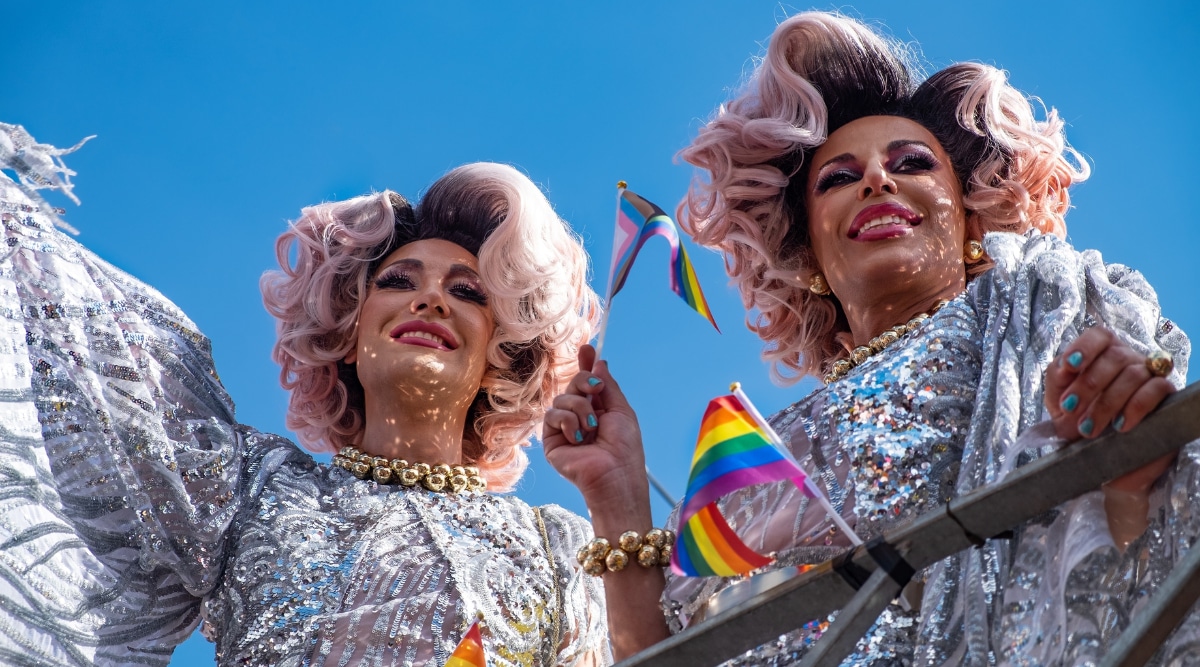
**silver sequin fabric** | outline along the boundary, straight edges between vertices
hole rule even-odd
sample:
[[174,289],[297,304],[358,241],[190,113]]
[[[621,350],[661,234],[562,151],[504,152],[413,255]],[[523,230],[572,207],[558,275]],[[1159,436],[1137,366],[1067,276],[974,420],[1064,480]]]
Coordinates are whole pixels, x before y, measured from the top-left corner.
[[452,495],[377,485],[315,461],[288,441],[237,424],[233,407],[214,371],[208,341],[187,317],[155,290],[114,268],[54,227],[59,218],[30,187],[0,175],[0,216],[5,238],[0,253],[0,663],[16,665],[167,665],[172,651],[202,620],[222,665],[442,665],[472,621],[481,614],[489,666],[609,663],[603,595],[598,580],[580,573],[573,551],[592,536],[586,521],[554,505],[533,509],[515,497],[471,492]]
[[[1153,291],[1136,271],[1104,263],[1095,251],[1078,252],[1053,236],[990,234],[984,244],[997,266],[919,328],[846,375],[770,418],[775,429],[789,439],[792,452],[864,540],[896,527],[964,492],[995,481],[1058,444],[1051,439],[1030,440],[1046,417],[1042,404],[1042,377],[1053,357],[1085,328],[1103,323],[1139,351],[1167,349],[1178,362],[1171,380],[1181,387],[1190,347],[1185,335],[1159,314]],[[1025,665],[1095,665],[1200,532],[1200,441],[1182,449],[1177,465],[1156,487],[1148,531],[1123,553],[1112,545],[1099,491],[1083,496],[1020,528],[1013,539],[989,540],[984,548],[964,551],[917,574],[925,590],[919,610],[890,605],[843,664],[876,666]],[[775,555],[778,567],[821,562],[841,553],[850,543],[789,483],[746,488],[720,501],[722,512],[750,547]],[[719,578],[669,577],[663,605],[672,631],[683,629],[713,596],[735,582]],[[797,620],[798,629],[725,664],[740,666],[797,664],[834,617]],[[1200,657],[1200,615],[1192,614],[1156,657],[1155,664],[1188,665]]]

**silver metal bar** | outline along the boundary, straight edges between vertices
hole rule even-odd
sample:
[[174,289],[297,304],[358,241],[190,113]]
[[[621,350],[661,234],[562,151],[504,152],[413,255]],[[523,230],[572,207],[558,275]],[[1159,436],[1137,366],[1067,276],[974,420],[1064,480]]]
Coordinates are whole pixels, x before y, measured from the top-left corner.
[[[1095,439],[1077,442],[1016,470],[1003,482],[973,491],[899,529],[884,536],[917,571],[974,544],[965,531],[984,538],[993,537],[1125,473],[1151,462],[1200,437],[1200,384],[1194,384],[1171,396],[1132,433],[1110,433]],[[719,614],[619,663],[623,666],[687,667],[718,664],[845,606],[856,592],[833,568],[829,562],[771,589],[757,594]],[[872,572],[878,568],[864,548],[857,548],[852,559],[860,567]]]
[[843,608],[830,626],[805,656],[799,667],[837,667],[854,649],[859,639],[867,633],[885,608],[900,592],[900,587],[883,569],[876,569],[854,598]]
[[1147,605],[1132,621],[1105,657],[1100,667],[1140,667],[1145,665],[1185,616],[1200,596],[1200,543],[1193,546],[1171,572]]

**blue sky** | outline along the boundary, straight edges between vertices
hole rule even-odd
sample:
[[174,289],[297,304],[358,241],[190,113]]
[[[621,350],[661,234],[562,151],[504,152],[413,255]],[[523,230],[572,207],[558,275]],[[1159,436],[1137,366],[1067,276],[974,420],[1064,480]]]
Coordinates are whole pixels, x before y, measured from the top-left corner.
[[[65,147],[92,133],[99,136],[66,161],[75,170],[81,208],[59,200],[83,242],[103,257],[153,285],[182,307],[212,339],[218,367],[245,423],[282,433],[286,401],[270,356],[274,325],[261,306],[256,280],[273,262],[273,240],[306,204],[390,188],[415,197],[449,167],[489,159],[517,165],[543,187],[558,210],[582,235],[596,262],[593,285],[603,291],[611,249],[614,184],[618,180],[669,210],[681,198],[692,172],[673,157],[748,72],[776,22],[798,8],[760,0],[584,3],[418,1],[399,3],[115,3],[29,3],[5,7],[5,66],[0,69],[0,120],[24,125],[37,139]],[[1067,217],[1071,241],[1141,270],[1157,289],[1166,315],[1192,334],[1200,331],[1198,198],[1200,24],[1190,3],[1153,1],[1137,3],[869,3],[829,6],[885,26],[899,39],[917,41],[934,69],[966,59],[1006,68],[1017,87],[1057,108],[1069,125],[1067,138],[1094,165],[1093,179],[1073,189],[1075,210]],[[781,388],[770,384],[757,340],[743,328],[740,300],[726,282],[719,256],[696,248],[691,253],[723,334],[718,334],[667,290],[665,245],[655,241],[643,253],[612,313],[605,354],[640,414],[651,468],[675,496],[681,493],[703,405],[736,379],[768,414],[804,396],[812,382]],[[532,503],[556,502],[583,513],[579,497],[532,449],[532,466],[517,492]],[[212,646],[195,637],[176,653],[173,665],[212,665]],[[656,518],[664,520],[669,507],[656,500]]]

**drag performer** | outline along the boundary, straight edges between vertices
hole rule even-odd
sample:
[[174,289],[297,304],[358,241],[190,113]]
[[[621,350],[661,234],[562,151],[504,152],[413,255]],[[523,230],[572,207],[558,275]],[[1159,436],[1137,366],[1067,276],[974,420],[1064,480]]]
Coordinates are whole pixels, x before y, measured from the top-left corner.
[[[863,540],[881,534],[968,491],[1002,479],[1016,467],[1065,442],[1133,428],[1184,380],[1189,342],[1160,312],[1153,290],[1135,270],[1104,263],[1096,251],[1078,252],[1064,241],[1069,186],[1088,177],[1088,166],[1065,142],[1062,122],[1052,109],[1039,121],[1031,104],[995,67],[955,64],[919,82],[902,48],[857,21],[827,13],[804,13],[780,23],[752,79],[703,129],[681,156],[702,171],[683,205],[682,221],[697,242],[721,250],[778,379],[818,376],[825,385],[770,419],[803,466],[820,481],[835,507]],[[860,665],[1095,664],[1200,532],[1200,441],[1178,453],[1110,483],[1001,538],[946,559],[919,573],[911,606],[890,605],[844,664]],[[593,373],[581,373],[546,417],[547,456],[583,490],[598,535],[647,527],[649,503],[636,418],[602,363]],[[824,562],[851,544],[792,483],[751,486],[722,500],[720,510],[747,545],[784,566]],[[606,587],[628,586],[626,607],[610,621],[615,652],[623,656],[688,626],[731,579],[667,577],[662,602],[667,622],[657,618],[662,575],[639,570],[603,573]],[[796,630],[731,662],[737,665],[793,665],[819,636],[827,619],[796,619]],[[1158,654],[1162,665],[1200,662],[1200,617],[1189,617]],[[582,444],[564,435],[584,429]]]
[[511,489],[528,463],[522,449],[563,381],[576,373],[576,352],[593,330],[599,303],[586,283],[587,259],[579,242],[530,180],[506,165],[475,164],[457,168],[435,183],[414,210],[402,196],[387,192],[306,208],[277,243],[281,269],[262,278],[264,301],[279,323],[275,359],[291,396],[287,422],[308,449],[336,453],[332,464],[320,464],[287,440],[240,425],[213,368],[208,339],[160,293],[104,262],[56,228],[60,218],[34,191],[37,187],[69,188],[67,171],[51,147],[36,144],[19,126],[2,125],[3,166],[20,180],[0,179],[5,247],[0,271],[3,435],[0,439],[0,662],[33,665],[162,665],[202,619],[220,665],[442,665],[472,621],[481,616],[488,665],[587,665],[608,663],[604,602],[599,582],[579,573],[573,550],[592,536],[587,522],[556,506],[531,508],[513,496],[492,493]]

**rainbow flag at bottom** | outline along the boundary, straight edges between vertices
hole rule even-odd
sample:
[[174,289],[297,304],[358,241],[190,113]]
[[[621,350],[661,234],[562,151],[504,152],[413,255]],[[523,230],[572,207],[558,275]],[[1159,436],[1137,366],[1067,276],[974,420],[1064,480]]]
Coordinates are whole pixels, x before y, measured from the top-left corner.
[[672,553],[672,570],[681,576],[730,576],[746,573],[770,563],[771,559],[757,553],[744,544],[720,514],[715,502],[721,497],[750,485],[791,479],[807,496],[815,494],[803,471],[773,445],[770,437],[736,395],[729,395],[710,400],[702,422],[686,491],[681,507],[676,545]]
[[486,657],[482,642],[481,632],[479,628],[480,620],[475,620],[443,667],[487,667]]
[[761,555],[746,546],[729,526],[713,501],[690,517],[685,527],[681,527],[672,555],[672,565],[675,572],[692,576],[732,576],[751,571],[771,563],[771,559]]

